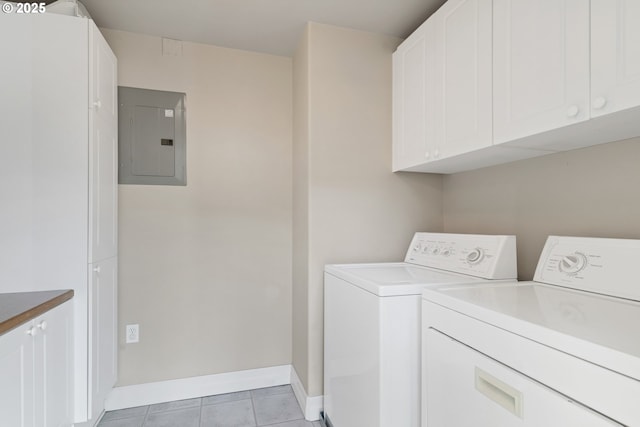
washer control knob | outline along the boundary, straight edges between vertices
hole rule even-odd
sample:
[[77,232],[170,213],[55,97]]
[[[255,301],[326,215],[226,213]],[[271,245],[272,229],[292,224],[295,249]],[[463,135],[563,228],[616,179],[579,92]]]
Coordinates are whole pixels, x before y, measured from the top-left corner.
[[431,250],[432,251],[430,251],[432,255],[438,255],[440,253],[440,249],[439,248],[434,246]]
[[484,257],[484,251],[480,248],[475,248],[468,253],[466,257],[466,261],[470,264],[476,264],[480,262]]
[[443,252],[442,250],[441,254],[446,257],[450,255],[451,253],[451,249],[449,248],[445,248],[447,249],[443,249]]
[[575,274],[582,270],[586,267],[587,263],[587,259],[585,255],[579,252],[575,252],[562,258],[559,265],[559,271],[569,274]]
[[427,254],[429,251],[429,246],[425,245],[422,248],[421,252],[424,254]]
[[412,251],[415,252],[419,252],[421,248],[421,244],[419,243],[418,243],[413,247]]

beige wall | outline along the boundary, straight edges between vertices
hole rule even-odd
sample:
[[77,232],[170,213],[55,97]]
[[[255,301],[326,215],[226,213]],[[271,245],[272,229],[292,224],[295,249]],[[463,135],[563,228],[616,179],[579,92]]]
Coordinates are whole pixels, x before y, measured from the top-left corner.
[[517,235],[519,278],[531,281],[542,248],[548,235],[567,235],[624,238],[640,238],[640,189],[640,139],[633,139],[503,165],[474,171],[446,176],[443,182],[444,194],[444,223],[446,232],[459,232],[513,234]]
[[[307,219],[307,225],[294,230],[294,241],[307,242],[308,264],[294,262],[294,289],[307,287],[299,296],[308,298],[306,308],[295,307],[293,322],[308,327],[307,334],[294,334],[294,365],[310,396],[322,395],[323,357],[323,266],[328,263],[395,261],[402,259],[412,235],[417,230],[441,231],[442,227],[441,177],[427,174],[392,174],[391,169],[391,54],[401,40],[392,37],[318,24],[311,23],[294,60],[296,82],[307,81],[306,95],[296,95],[296,110],[301,107],[303,111],[294,121],[294,152],[299,152],[306,166],[295,170],[307,180],[309,188],[294,195],[294,204]],[[304,84],[298,84],[294,90],[304,90]]]
[[297,372],[305,388],[308,389],[308,371],[309,351],[308,347],[309,333],[308,311],[309,295],[307,283],[308,273],[309,238],[308,233],[309,208],[308,204],[309,196],[309,149],[309,54],[308,43],[309,27],[303,33],[293,59],[293,212],[292,298],[293,302],[292,313],[292,327],[293,347],[292,360]]
[[119,332],[128,323],[140,323],[141,343],[125,345],[120,333],[119,385],[125,385],[279,365],[291,363],[291,181],[292,63],[290,58],[266,55],[184,42],[182,57],[161,56],[161,38],[116,31],[102,30],[119,60],[119,85],[183,92],[187,93],[187,163],[188,183],[187,187],[121,185],[120,190]]

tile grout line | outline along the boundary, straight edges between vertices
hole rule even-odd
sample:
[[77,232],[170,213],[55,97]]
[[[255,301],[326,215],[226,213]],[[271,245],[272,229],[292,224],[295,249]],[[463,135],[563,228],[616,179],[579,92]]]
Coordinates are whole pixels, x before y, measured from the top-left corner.
[[280,424],[285,423],[302,420],[305,424],[307,422],[302,411],[293,391],[289,384],[289,388],[284,391],[271,394],[260,396],[257,398],[263,398],[275,396],[279,396],[289,394],[293,396],[295,403],[301,411],[302,415],[302,418],[292,420],[275,422],[275,423],[257,425],[257,414],[255,413],[254,396],[250,390],[251,399],[252,403],[252,408],[254,412],[254,416],[256,420],[256,427],[265,427],[274,426]]
[[141,427],[145,427],[150,411],[150,409],[151,405],[147,405],[147,407],[143,421],[143,422]]
[[249,391],[250,395],[250,399],[252,411],[253,413],[255,426],[258,427],[258,419],[257,414],[255,408],[254,400],[254,396],[252,391]]

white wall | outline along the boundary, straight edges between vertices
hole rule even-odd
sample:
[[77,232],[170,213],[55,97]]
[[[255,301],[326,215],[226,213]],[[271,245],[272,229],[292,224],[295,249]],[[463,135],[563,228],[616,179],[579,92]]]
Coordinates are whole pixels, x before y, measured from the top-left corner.
[[310,23],[294,58],[295,114],[294,119],[294,153],[298,153],[294,170],[294,180],[307,186],[294,193],[294,242],[306,250],[294,263],[294,301],[307,307],[295,307],[293,321],[297,328],[306,327],[307,331],[294,333],[293,354],[294,366],[310,396],[322,395],[323,356],[323,267],[328,263],[395,261],[402,259],[414,231],[438,231],[442,230],[441,177],[427,174],[392,174],[391,166],[391,54],[400,42],[397,38],[320,24]]
[[640,169],[637,164],[640,157],[640,139],[631,139],[512,163],[444,177],[444,223],[446,232],[513,234],[517,236],[519,279],[531,280],[547,235],[566,235],[640,239],[640,200],[638,193],[640,186]]
[[[106,38],[118,58],[119,85],[187,93],[187,187],[120,185],[120,219],[119,325],[121,334],[119,358],[119,386],[286,364],[291,363],[291,244],[292,226],[291,183],[292,63],[290,58],[241,51],[185,42],[182,57],[162,56],[160,38],[103,29]],[[124,324],[139,322],[141,341],[137,344],[124,345]]]

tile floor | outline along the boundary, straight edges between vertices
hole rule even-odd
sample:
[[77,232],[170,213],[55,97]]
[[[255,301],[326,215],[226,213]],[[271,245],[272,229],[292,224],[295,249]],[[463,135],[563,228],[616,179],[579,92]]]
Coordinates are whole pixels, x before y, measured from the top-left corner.
[[282,427],[321,427],[320,422],[306,422],[290,385],[285,385],[246,391],[177,401],[106,412],[98,427],[252,427],[259,426]]

